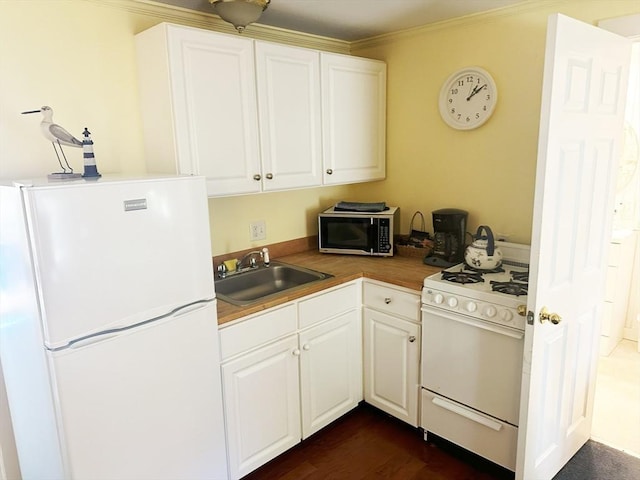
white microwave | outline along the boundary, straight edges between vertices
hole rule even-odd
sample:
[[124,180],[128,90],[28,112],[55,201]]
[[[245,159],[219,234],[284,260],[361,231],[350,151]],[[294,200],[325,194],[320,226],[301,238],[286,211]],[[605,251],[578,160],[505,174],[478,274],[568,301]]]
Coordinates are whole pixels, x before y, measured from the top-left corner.
[[337,211],[332,207],[319,214],[318,218],[319,230],[319,251],[325,253],[336,253],[375,256],[393,256],[393,236],[398,233],[399,225],[399,207],[391,207],[381,212],[374,212]]

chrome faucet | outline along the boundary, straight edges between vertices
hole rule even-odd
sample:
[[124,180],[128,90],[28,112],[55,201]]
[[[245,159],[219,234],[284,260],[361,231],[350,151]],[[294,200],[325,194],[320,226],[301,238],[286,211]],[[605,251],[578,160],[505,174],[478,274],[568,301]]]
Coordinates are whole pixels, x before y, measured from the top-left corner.
[[[262,258],[263,254],[261,251],[251,251],[246,254],[240,259],[236,262],[236,271],[239,272],[244,269],[249,268],[255,268],[257,265],[255,256],[258,255]],[[248,259],[248,265],[245,266],[245,263]]]
[[[262,250],[250,251],[238,260],[236,260],[236,264],[235,271],[229,272],[225,264],[221,263],[217,268],[218,276],[220,278],[224,278],[229,275],[233,275],[239,273],[258,267],[255,256],[259,255],[262,260],[265,267],[269,267],[270,263],[269,250],[265,246]],[[248,259],[248,265],[244,265]]]

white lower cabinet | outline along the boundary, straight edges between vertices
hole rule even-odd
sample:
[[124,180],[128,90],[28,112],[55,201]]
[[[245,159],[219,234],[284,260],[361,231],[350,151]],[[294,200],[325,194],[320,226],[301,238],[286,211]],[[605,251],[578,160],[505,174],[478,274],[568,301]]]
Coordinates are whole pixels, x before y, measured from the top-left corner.
[[418,427],[418,409],[420,393],[420,359],[421,331],[419,306],[421,297],[417,294],[365,280],[364,287],[364,397],[366,402],[415,427]]
[[223,390],[228,446],[230,478],[237,479],[249,473],[339,417],[356,406],[362,399],[362,342],[360,281],[355,281],[266,311],[220,329]]
[[296,334],[285,338],[222,365],[222,374],[231,478],[240,478],[298,443],[301,437],[299,391],[298,358],[292,354],[298,347]]
[[359,311],[354,310],[299,334],[299,341],[301,350],[300,365],[301,400],[302,408],[302,438],[308,437],[355,407],[362,398],[362,331]]

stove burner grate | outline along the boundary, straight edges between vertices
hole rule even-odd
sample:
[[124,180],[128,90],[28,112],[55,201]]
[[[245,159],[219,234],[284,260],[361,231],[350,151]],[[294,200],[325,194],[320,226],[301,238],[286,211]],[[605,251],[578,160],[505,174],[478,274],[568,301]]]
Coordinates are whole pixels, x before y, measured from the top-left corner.
[[524,282],[528,282],[529,272],[527,271],[521,272],[517,272],[511,271],[511,276],[513,281]]
[[528,291],[528,285],[524,283],[520,283],[511,281],[503,282],[495,281],[491,281],[492,291],[518,296],[523,295],[527,295]]
[[465,270],[470,270],[479,273],[480,275],[484,274],[501,273],[506,272],[503,268],[499,266],[492,269],[479,269],[475,267],[465,264]]
[[465,271],[453,272],[443,271],[441,279],[451,282],[465,284],[469,284],[483,282],[482,274],[478,272],[473,272]]

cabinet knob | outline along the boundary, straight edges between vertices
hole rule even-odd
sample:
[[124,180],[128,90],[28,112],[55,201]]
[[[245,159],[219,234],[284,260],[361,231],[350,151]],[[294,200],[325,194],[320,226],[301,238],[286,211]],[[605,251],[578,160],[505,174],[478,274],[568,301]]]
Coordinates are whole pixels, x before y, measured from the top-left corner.
[[409,342],[411,343],[415,342],[416,338],[415,336],[410,336],[409,338]]
[[327,169],[326,172],[329,176],[330,175],[333,173],[333,170],[331,169]]
[[260,181],[261,179],[261,178],[260,174],[255,174],[253,177],[254,180],[256,181]]
[[295,356],[300,356],[301,353],[299,349],[297,348],[293,350],[292,353]]
[[310,350],[310,345],[308,344],[304,344],[302,348],[304,348],[302,349],[306,351]]
[[273,179],[273,174],[271,173],[267,173],[266,176],[266,178],[270,180]]
[[385,297],[384,301],[386,305],[387,304],[390,304],[392,300],[390,297]]

